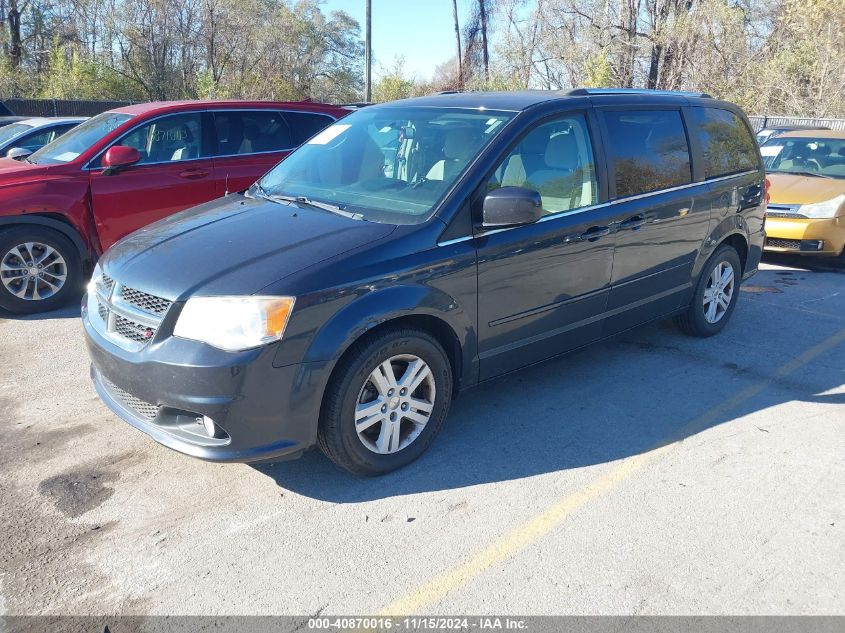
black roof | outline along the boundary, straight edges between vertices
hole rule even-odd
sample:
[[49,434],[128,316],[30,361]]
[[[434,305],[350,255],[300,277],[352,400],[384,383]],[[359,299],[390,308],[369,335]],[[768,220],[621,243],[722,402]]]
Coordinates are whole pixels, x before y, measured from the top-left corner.
[[492,110],[521,111],[540,103],[559,100],[567,100],[580,97],[600,97],[603,102],[622,98],[639,101],[673,103],[695,98],[710,98],[708,94],[687,92],[627,89],[585,89],[564,90],[566,91],[534,90],[491,92],[453,91],[390,102],[377,107],[408,106],[452,107],[459,108],[477,108],[482,107]]

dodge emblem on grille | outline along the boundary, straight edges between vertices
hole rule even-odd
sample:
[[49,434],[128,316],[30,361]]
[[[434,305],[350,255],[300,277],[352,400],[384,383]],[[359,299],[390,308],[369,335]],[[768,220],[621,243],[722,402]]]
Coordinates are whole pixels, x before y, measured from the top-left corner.
[[153,331],[151,328],[147,328],[144,332],[143,336],[144,336],[145,341],[146,340],[150,339],[153,335]]

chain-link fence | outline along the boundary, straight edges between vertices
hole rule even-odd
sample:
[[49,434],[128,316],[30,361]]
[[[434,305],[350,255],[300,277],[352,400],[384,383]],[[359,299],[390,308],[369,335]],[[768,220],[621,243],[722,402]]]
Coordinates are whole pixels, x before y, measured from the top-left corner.
[[845,131],[845,119],[792,117],[784,116],[750,116],[749,119],[756,132],[768,127],[774,127],[796,125],[815,127],[828,128],[832,130],[841,130]]
[[14,115],[27,116],[93,116],[107,110],[128,105],[136,102],[126,101],[71,100],[43,99],[30,99],[17,98],[5,100],[1,103]]

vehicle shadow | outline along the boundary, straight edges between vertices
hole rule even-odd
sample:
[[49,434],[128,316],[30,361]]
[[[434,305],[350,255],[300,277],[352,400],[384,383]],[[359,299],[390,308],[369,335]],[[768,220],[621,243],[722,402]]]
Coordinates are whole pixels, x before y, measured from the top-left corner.
[[51,311],[32,314],[16,314],[0,308],[0,321],[6,320],[35,321],[73,318],[77,318],[81,316],[81,301],[84,291],[80,290],[70,297],[65,306]]
[[[300,460],[253,466],[282,487],[305,496],[337,503],[350,503],[518,479],[621,460],[697,434],[705,430],[790,401],[844,404],[845,395],[825,393],[845,383],[840,364],[831,363],[829,353],[841,359],[845,346],[841,339],[835,348],[822,352],[812,372],[798,371],[779,376],[776,369],[845,327],[845,319],[832,318],[811,337],[782,335],[776,353],[765,342],[774,340],[774,330],[760,322],[767,308],[763,303],[749,311],[747,300],[734,322],[717,339],[690,339],[677,332],[671,324],[652,325],[573,354],[543,363],[471,390],[457,399],[439,436],[423,457],[402,470],[377,478],[359,478],[337,468],[316,450],[309,451]],[[753,394],[732,408],[724,405],[748,388]],[[748,432],[769,432],[762,423]]]
[[781,253],[765,252],[763,258],[764,262],[781,266],[811,271],[826,272],[845,273],[845,258],[809,256],[794,255]]

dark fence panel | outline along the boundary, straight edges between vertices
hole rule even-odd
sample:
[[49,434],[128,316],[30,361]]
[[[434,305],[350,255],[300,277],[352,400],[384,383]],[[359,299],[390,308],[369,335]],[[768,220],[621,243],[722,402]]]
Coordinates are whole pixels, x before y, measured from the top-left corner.
[[834,130],[845,130],[845,119],[823,118],[814,118],[779,116],[749,116],[749,120],[757,133],[765,127],[773,127],[793,125],[798,125],[824,127]]
[[27,99],[17,98],[3,101],[4,105],[15,115],[30,116],[93,116],[102,112],[134,103],[130,101],[67,100],[37,99]]

